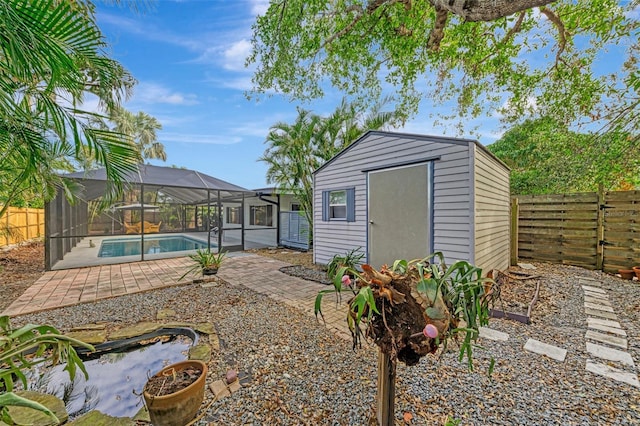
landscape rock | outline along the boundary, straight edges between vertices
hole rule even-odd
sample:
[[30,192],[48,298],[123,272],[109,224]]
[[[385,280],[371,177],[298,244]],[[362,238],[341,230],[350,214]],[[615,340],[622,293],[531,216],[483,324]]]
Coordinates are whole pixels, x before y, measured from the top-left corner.
[[70,426],[134,426],[135,424],[134,419],[123,417],[114,417],[104,414],[99,411],[94,410],[67,424]]

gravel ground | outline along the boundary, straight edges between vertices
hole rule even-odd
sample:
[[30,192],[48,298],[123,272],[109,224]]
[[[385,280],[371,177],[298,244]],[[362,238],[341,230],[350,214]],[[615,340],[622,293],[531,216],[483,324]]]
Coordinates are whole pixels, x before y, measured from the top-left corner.
[[[586,317],[583,307],[583,294],[576,277],[585,276],[602,280],[622,326],[628,334],[629,350],[636,365],[640,365],[640,284],[575,267],[536,264],[541,275],[541,306],[534,313],[531,326],[505,320],[491,319],[490,327],[508,333],[510,337],[506,342],[480,341],[484,348],[475,350],[475,372],[469,373],[465,364],[458,362],[455,347],[440,358],[428,356],[415,367],[398,366],[396,388],[396,425],[404,424],[405,414],[413,425],[443,425],[449,418],[463,425],[625,425],[640,424],[640,389],[586,372],[585,364],[589,357],[585,350]],[[256,294],[247,289],[225,285],[209,288],[193,285],[110,299],[16,318],[13,323],[45,322],[64,329],[87,322],[106,321],[119,325],[154,319],[157,309],[170,308],[178,312],[178,321],[210,321],[215,325],[222,343],[221,352],[210,365],[210,381],[223,377],[228,368],[236,368],[248,377],[249,383],[231,397],[215,402],[198,425],[366,425],[375,412],[377,358],[375,347],[367,346],[354,352],[349,342],[337,338],[312,318],[293,308]],[[529,337],[565,348],[569,352],[564,363],[524,351],[523,345]],[[486,374],[491,356],[497,361],[491,379]]]

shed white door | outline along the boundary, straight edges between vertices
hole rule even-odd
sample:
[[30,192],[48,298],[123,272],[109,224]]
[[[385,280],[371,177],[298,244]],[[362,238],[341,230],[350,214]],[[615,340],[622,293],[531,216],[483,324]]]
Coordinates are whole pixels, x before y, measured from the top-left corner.
[[396,259],[404,259],[408,260],[425,257],[429,254],[430,246],[430,210],[430,191],[429,174],[430,162],[421,164],[374,171],[368,172],[368,256],[369,262],[373,267],[378,268],[384,264],[392,265]]

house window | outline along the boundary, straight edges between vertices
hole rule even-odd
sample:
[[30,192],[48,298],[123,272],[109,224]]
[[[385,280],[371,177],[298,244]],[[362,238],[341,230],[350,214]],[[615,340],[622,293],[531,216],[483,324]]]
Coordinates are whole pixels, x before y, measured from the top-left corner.
[[239,207],[226,207],[227,223],[232,224],[241,224],[241,208]]
[[329,196],[329,219],[346,219],[347,215],[347,196],[345,190],[341,190],[339,191],[330,191]]
[[290,211],[301,211],[301,207],[299,203],[291,203],[291,206]]
[[347,189],[343,189],[324,191],[322,193],[322,220],[325,221],[332,221],[330,220],[353,222],[355,221],[355,188],[349,188]]
[[250,206],[250,225],[265,226],[271,227],[273,224],[273,205],[263,205],[261,206]]

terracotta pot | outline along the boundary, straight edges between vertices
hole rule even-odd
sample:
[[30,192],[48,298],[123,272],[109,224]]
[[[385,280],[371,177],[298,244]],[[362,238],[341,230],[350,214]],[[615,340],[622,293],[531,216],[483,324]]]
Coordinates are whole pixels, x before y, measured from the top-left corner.
[[622,279],[628,280],[632,280],[635,274],[635,271],[631,269],[632,270],[622,269],[618,270],[618,271]]
[[195,360],[189,360],[176,363],[165,367],[153,376],[156,377],[161,377],[170,373],[171,369],[177,371],[181,371],[187,368],[194,367],[202,371],[201,375],[190,385],[174,393],[161,396],[154,396],[150,394],[145,390],[143,393],[146,405],[150,415],[150,420],[154,426],[183,426],[193,419],[197,413],[203,401],[207,372],[207,366],[204,362]]
[[639,281],[640,279],[640,267],[633,267],[633,271],[635,272],[636,277],[637,277]]

